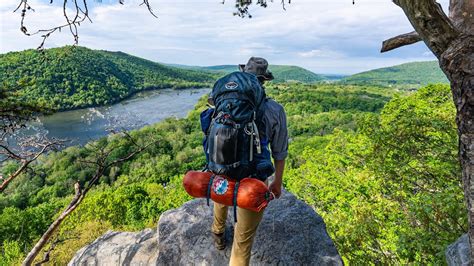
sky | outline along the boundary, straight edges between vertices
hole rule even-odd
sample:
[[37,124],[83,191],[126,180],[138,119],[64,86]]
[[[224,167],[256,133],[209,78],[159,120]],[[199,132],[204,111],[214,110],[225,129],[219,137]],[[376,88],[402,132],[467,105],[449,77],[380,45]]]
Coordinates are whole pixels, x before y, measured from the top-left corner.
[[[112,0],[95,1],[89,0],[91,23],[82,23],[79,29],[79,45],[94,49],[121,51],[158,62],[202,66],[245,63],[250,56],[265,57],[272,64],[295,65],[303,67],[317,73],[330,74],[352,74],[371,69],[415,61],[436,60],[423,42],[386,53],[380,54],[382,40],[413,30],[402,10],[389,0],[355,0],[355,5],[349,0],[293,0],[283,8],[278,0],[263,8],[254,5],[250,7],[251,19],[233,16],[235,0],[226,0],[223,5],[221,0],[149,0],[158,18],[153,17],[144,6],[140,6],[141,0],[126,0],[123,6]],[[39,35],[28,37],[19,31],[20,25],[21,13],[12,13],[21,0],[0,0],[0,53],[36,48],[42,42]],[[61,25],[64,21],[59,0],[54,0],[52,5],[49,0],[27,0],[35,11],[26,15],[25,24],[30,31]],[[47,48],[69,45],[75,42],[68,31],[53,34],[45,43]],[[440,1],[446,11],[448,0]]]

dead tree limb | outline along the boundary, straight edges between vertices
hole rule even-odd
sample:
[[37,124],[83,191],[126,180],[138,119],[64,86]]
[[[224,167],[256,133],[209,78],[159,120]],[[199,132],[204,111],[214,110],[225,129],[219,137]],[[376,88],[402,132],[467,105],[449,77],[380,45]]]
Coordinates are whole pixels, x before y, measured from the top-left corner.
[[65,218],[78,206],[84,197],[84,194],[80,187],[79,183],[75,183],[75,195],[68,206],[55,221],[51,224],[47,230],[29,253],[21,265],[28,265],[26,266],[32,265],[35,258],[49,239],[60,225]]
[[51,142],[47,141],[49,142],[37,144],[41,146],[40,150],[35,153],[31,154],[22,155],[14,153],[7,145],[0,144],[0,155],[19,161],[21,163],[17,170],[8,176],[0,185],[0,192],[3,192],[10,182],[18,176],[34,161],[41,155],[47,152],[52,149],[54,149],[58,146],[62,145],[63,141],[55,141]]
[[[63,16],[65,20],[65,23],[48,29],[41,29],[36,31],[30,32],[26,26],[25,19],[28,12],[36,12],[27,2],[27,0],[20,0],[18,5],[14,12],[21,10],[20,30],[27,36],[31,36],[41,34],[42,40],[40,44],[37,48],[39,50],[43,50],[46,40],[54,33],[65,29],[69,30],[74,39],[74,45],[77,45],[79,40],[78,27],[85,21],[92,23],[92,20],[89,15],[89,10],[87,2],[91,0],[70,0],[71,8],[68,7],[68,0],[61,0],[62,4]],[[157,17],[148,0],[143,0],[140,6],[144,5],[152,16]],[[124,4],[124,0],[118,0],[119,4]],[[52,4],[54,0],[50,0],[50,4]]]
[[450,43],[458,37],[459,33],[451,21],[443,11],[441,6],[434,0],[419,0],[415,1],[411,0],[395,0],[393,1],[396,5],[400,6],[408,18],[410,22],[419,36],[426,44],[431,51],[439,58],[444,51],[449,47]]
[[71,239],[77,239],[77,237],[63,238],[59,238],[59,234],[56,234],[56,236],[54,240],[52,242],[49,247],[45,252],[43,256],[43,259],[35,264],[35,266],[39,266],[50,261],[50,255],[57,245]]
[[[147,145],[139,146],[134,139],[132,145],[137,147],[136,149],[125,156],[108,162],[110,155],[114,149],[107,150],[103,148],[97,151],[98,156],[95,161],[82,161],[82,162],[95,165],[96,167],[95,173],[86,186],[83,189],[78,182],[74,184],[75,190],[75,195],[69,204],[57,219],[53,222],[28,254],[22,264],[23,265],[31,265],[36,257],[43,248],[50,238],[57,230],[66,217],[72,213],[81,203],[85,197],[87,193],[104,174],[109,168],[129,160],[149,147],[159,142],[156,140],[149,142]],[[124,134],[129,137],[131,136],[125,132]]]
[[384,41],[382,45],[381,53],[385,52],[404,46],[413,44],[418,42],[422,40],[418,33],[417,34],[415,31],[408,33],[397,36]]

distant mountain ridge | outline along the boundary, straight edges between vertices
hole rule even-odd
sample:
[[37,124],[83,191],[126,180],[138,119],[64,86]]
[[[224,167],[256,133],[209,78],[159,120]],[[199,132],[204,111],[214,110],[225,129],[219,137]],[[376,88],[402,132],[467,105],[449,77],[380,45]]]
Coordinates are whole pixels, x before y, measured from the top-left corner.
[[[269,69],[273,74],[275,78],[272,82],[294,82],[311,83],[315,83],[323,81],[329,79],[324,76],[310,71],[304,68],[298,66],[284,65],[270,65]],[[171,64],[169,65],[172,66],[184,69],[197,70],[207,71],[215,73],[220,73],[227,74],[239,70],[237,65],[226,65],[204,66],[191,66]]]
[[28,84],[23,88],[25,100],[33,99],[50,103],[56,109],[63,110],[110,104],[123,99],[138,91],[163,88],[186,88],[210,86],[216,78],[216,74],[201,71],[187,70],[168,66],[137,57],[121,52],[113,52],[89,49],[84,47],[66,47],[48,49],[42,54],[34,50],[27,50],[19,52],[12,52],[0,55],[0,83],[13,87],[20,83]]
[[423,62],[414,62],[383,68],[376,69],[360,73],[344,78],[341,82],[346,84],[367,85],[394,86],[399,86],[420,87],[432,83],[449,83],[446,77],[439,67],[438,62],[436,61],[425,61]]
[[[115,52],[78,47],[65,46],[65,47],[48,49],[42,54],[34,50],[29,50],[0,54],[0,82],[5,86],[13,87],[23,83],[24,100],[32,99],[50,103],[55,109],[64,110],[110,104],[122,100],[136,92],[149,89],[172,88],[186,88],[212,86],[216,79],[228,73],[238,70],[238,65],[195,66],[177,65],[158,63],[121,52]],[[317,74],[298,66],[280,65],[270,65],[269,68],[275,76],[274,82],[329,83],[339,82],[343,84],[390,86],[416,88],[429,83],[444,83],[448,82],[435,61],[429,62],[416,62],[368,71],[346,77],[342,75],[327,75]]]

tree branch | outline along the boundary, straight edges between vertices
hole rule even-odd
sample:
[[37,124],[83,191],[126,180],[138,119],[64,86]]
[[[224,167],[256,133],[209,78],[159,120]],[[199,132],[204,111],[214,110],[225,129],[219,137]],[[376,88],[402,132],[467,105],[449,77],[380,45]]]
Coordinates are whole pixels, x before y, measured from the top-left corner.
[[3,192],[7,185],[28,167],[28,165],[34,161],[41,155],[45,153],[50,149],[59,145],[63,142],[57,141],[55,142],[50,142],[43,144],[43,145],[40,151],[36,152],[32,157],[27,159],[23,157],[12,152],[7,146],[1,145],[0,144],[0,148],[4,149],[7,153],[7,157],[8,156],[14,159],[21,161],[21,166],[13,173],[2,182],[0,186],[0,192]]
[[79,237],[73,237],[60,239],[59,236],[59,234],[56,234],[55,240],[50,244],[50,246],[47,251],[46,250],[43,256],[43,259],[35,264],[35,266],[39,266],[50,261],[50,255],[51,253],[57,245],[71,239],[76,239]]
[[35,258],[49,239],[60,225],[65,218],[83,201],[84,195],[81,190],[79,183],[75,183],[75,195],[68,206],[55,221],[51,224],[47,230],[29,253],[25,259],[22,264],[24,266],[28,266],[32,264]]
[[394,0],[393,2],[402,8],[415,30],[433,53],[439,58],[443,52],[447,49],[452,41],[458,37],[459,33],[444,12],[439,4],[434,0]]
[[[61,0],[62,1],[63,16],[65,20],[64,24],[47,29],[41,29],[36,31],[32,33],[28,30],[25,24],[25,18],[28,12],[32,11],[32,12],[36,11],[27,3],[27,0],[19,0],[19,3],[17,7],[13,12],[15,12],[21,9],[21,14],[20,29],[25,35],[30,36],[38,34],[42,34],[42,41],[37,49],[40,50],[44,49],[45,42],[50,36],[52,34],[65,28],[69,29],[74,39],[74,44],[77,45],[79,36],[78,32],[78,28],[81,24],[83,22],[87,20],[92,23],[92,21],[89,15],[89,11],[87,2],[91,0],[82,0],[82,6],[79,0],[72,0],[69,2],[72,7],[70,10],[68,7],[68,0]],[[145,5],[152,16],[157,17],[152,8],[148,0],[143,0],[140,6]],[[118,0],[119,4],[124,4],[124,0]],[[71,18],[67,13],[72,13]],[[50,4],[52,4],[54,0],[50,0]]]
[[418,33],[417,34],[415,31],[408,33],[397,36],[384,41],[382,45],[381,53],[385,52],[404,46],[413,44],[418,42],[422,40]]
[[[103,175],[108,168],[126,161],[158,142],[157,140],[150,141],[146,146],[140,146],[136,145],[136,141],[133,140],[133,146],[138,146],[135,150],[122,157],[107,163],[110,155],[115,149],[112,149],[107,151],[105,146],[95,153],[98,156],[94,164],[92,161],[88,162],[96,165],[97,167],[94,174],[83,190],[78,182],[75,183],[75,195],[74,197],[66,208],[56,220],[51,224],[47,230],[29,253],[21,265],[31,265],[36,257],[54,233],[60,226],[64,219],[80,205],[88,192]],[[127,132],[126,136],[130,136]],[[45,253],[49,255],[49,252]]]

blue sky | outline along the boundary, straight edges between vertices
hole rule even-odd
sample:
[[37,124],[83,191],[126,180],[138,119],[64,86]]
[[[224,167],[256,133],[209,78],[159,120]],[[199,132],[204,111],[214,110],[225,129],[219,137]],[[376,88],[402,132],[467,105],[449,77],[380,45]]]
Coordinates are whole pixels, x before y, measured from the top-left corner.
[[[250,56],[259,56],[267,58],[270,64],[298,65],[319,73],[351,74],[375,68],[413,61],[431,60],[435,59],[423,43],[420,43],[383,54],[379,52],[382,40],[413,30],[400,8],[396,6],[389,0],[357,0],[354,6],[351,0],[292,0],[284,11],[277,0],[264,9],[254,6],[250,9],[253,19],[243,19],[232,15],[234,1],[228,0],[223,5],[221,0],[149,0],[159,18],[152,17],[144,7],[139,5],[140,1],[125,0],[125,6],[109,0],[91,3],[91,16],[93,23],[83,23],[79,30],[79,45],[95,49],[122,51],[158,62],[205,66],[210,65],[245,63]],[[37,47],[41,40],[39,36],[28,37],[19,32],[20,13],[12,13],[20,0],[0,0],[1,35],[0,52],[18,51]],[[48,0],[29,0],[28,2],[37,12],[27,15],[26,24],[30,30],[45,28],[63,23],[62,10],[57,3],[50,5]],[[54,35],[46,42],[46,47],[57,47],[74,43],[71,35],[65,31]],[[448,0],[439,1],[446,10]]]

